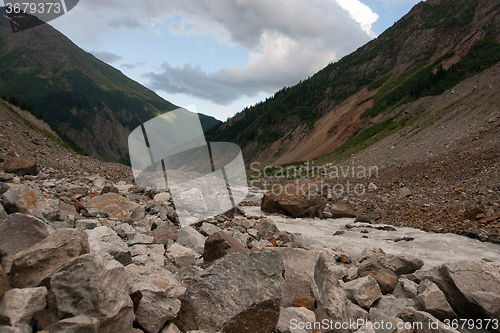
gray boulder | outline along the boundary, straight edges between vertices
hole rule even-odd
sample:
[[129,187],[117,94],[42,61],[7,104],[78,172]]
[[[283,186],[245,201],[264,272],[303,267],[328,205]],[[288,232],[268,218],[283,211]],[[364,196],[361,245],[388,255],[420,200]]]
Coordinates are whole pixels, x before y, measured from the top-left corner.
[[118,261],[124,265],[128,265],[132,260],[131,254],[127,246],[114,230],[110,228],[105,226],[101,226],[93,229],[86,230],[90,247],[91,252],[100,252],[109,254]]
[[342,288],[345,292],[349,300],[350,300],[361,307],[365,309],[369,309],[373,303],[382,296],[379,285],[374,277],[370,276],[366,276],[348,282],[342,285]]
[[211,235],[219,232],[223,230],[222,229],[210,223],[204,222],[200,228],[200,232],[205,235],[207,236],[211,236]]
[[2,204],[0,204],[0,221],[5,219],[8,216]]
[[440,320],[448,319],[452,319],[456,317],[456,315],[446,299],[446,297],[436,284],[427,279],[422,281],[418,287],[418,294],[416,298],[416,301],[420,309],[427,312],[431,314]]
[[312,323],[316,321],[316,318],[314,312],[305,308],[301,307],[290,307],[286,308],[281,308],[280,312],[279,319],[276,329],[281,332],[289,331],[293,331],[295,333],[310,333],[312,330],[301,329],[293,326],[293,320],[296,324],[299,323],[305,323],[309,322]]
[[160,331],[166,322],[175,318],[181,306],[181,302],[179,298],[187,290],[184,286],[180,284],[170,272],[160,267],[149,266],[149,267],[144,266],[128,265],[125,270],[129,286],[129,294],[137,292],[141,292],[142,296],[136,311],[136,320],[144,329],[151,333],[156,333]]
[[197,231],[191,226],[184,226],[179,232],[177,240],[178,244],[191,249],[198,253],[198,254],[202,255],[204,251],[205,237]]
[[47,289],[44,287],[39,287],[37,288],[13,289],[5,293],[0,300],[0,315],[10,318],[10,322],[12,326],[17,326],[21,324],[31,324],[35,312],[45,309],[46,303]]
[[418,284],[406,278],[402,277],[400,277],[398,283],[395,288],[393,292],[393,295],[399,298],[414,298],[417,296],[418,292]]
[[2,203],[6,212],[10,214],[17,212],[24,214],[29,214],[41,218],[46,218],[53,220],[59,218],[59,208],[56,200],[47,200],[38,189],[34,189],[27,186],[22,185],[20,186],[14,186],[2,195]]
[[77,316],[82,314],[99,319],[100,323],[99,333],[129,333],[134,332],[132,325],[134,319],[133,304],[128,292],[129,290],[124,267],[109,254],[91,253],[79,257],[68,263],[51,277],[51,288],[56,297],[58,310],[62,313]]
[[281,255],[276,252],[249,252],[228,254],[215,262],[201,274],[180,281],[188,288],[186,292],[181,298],[182,304],[181,309],[174,323],[183,331],[206,329],[220,330],[227,333],[268,333],[275,327],[278,321],[282,291],[284,282],[282,275],[285,268]]
[[268,251],[275,251],[280,253],[283,258],[285,266],[285,280],[283,290],[281,306],[286,308],[291,306],[295,298],[298,294],[307,295],[312,295],[314,287],[314,268],[316,263],[316,259],[311,252],[303,249],[279,248],[273,248]]
[[[340,286],[338,280],[334,274],[329,268],[327,262],[329,261],[322,255],[320,255],[315,266],[314,273],[314,278],[317,288],[315,291],[315,297],[318,303],[318,306],[315,312],[317,321],[329,320],[329,322],[340,323],[348,322],[347,306],[348,302],[346,295]],[[349,329],[340,329],[336,332],[349,332]]]
[[49,234],[49,228],[47,224],[35,217],[18,213],[15,213],[10,215],[4,220],[0,222],[0,252],[10,256],[27,249],[46,238]]
[[56,231],[29,249],[19,252],[14,256],[10,273],[13,286],[25,288],[28,287],[35,287],[51,276],[65,264],[83,254],[89,253],[90,249],[87,235],[82,229],[62,229]]
[[379,310],[387,315],[391,317],[397,317],[408,307],[415,307],[415,302],[410,299],[400,299],[392,295],[382,295],[380,299],[372,307]]

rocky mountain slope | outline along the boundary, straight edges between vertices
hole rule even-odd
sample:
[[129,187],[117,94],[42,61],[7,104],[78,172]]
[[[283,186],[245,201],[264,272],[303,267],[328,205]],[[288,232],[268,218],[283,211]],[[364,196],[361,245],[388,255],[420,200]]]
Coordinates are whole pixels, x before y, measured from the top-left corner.
[[[454,86],[500,61],[500,2],[487,0],[473,1],[461,1],[437,0],[418,3],[409,13],[378,37],[339,61],[328,66],[310,78],[292,87],[282,89],[271,98],[239,113],[232,119],[211,131],[212,140],[223,139],[235,142],[242,146],[247,164],[256,161],[261,162],[261,167],[314,159],[330,153],[330,160],[338,160],[367,147],[421,119],[420,126],[428,127],[430,118],[421,118],[422,113],[436,112],[427,96],[435,96],[433,100],[441,105],[440,112],[446,117],[453,114],[453,104],[464,95],[451,95]],[[476,86],[476,97],[493,96],[496,87],[490,88],[488,83]],[[489,101],[480,106],[484,115],[493,111],[495,104]],[[439,145],[445,142],[438,140]]]
[[[13,34],[4,8],[0,8],[0,95],[4,95],[8,99],[16,99],[31,109],[38,117],[42,114],[51,126],[67,136],[87,153],[107,161],[118,161],[129,164],[128,157],[127,137],[131,130],[146,121],[162,113],[177,108],[140,84],[128,78],[119,71],[99,60],[89,53],[82,50],[60,33],[47,24]],[[200,115],[202,124],[207,129],[220,122],[212,117]]]

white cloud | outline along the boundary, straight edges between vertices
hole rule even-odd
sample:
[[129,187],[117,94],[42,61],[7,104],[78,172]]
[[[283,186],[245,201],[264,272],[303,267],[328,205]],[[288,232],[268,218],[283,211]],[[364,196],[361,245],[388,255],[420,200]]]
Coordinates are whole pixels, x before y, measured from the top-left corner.
[[354,50],[375,36],[370,27],[379,17],[358,0],[199,0],[168,1],[162,0],[132,0],[125,2],[114,0],[86,0],[79,3],[79,10],[95,13],[86,18],[85,23],[89,28],[81,30],[92,38],[104,29],[116,29],[125,27],[129,29],[146,29],[150,32],[165,33],[167,28],[171,34],[214,38],[227,45],[239,45],[249,52],[249,61],[243,66],[235,66],[210,73],[204,72],[198,64],[188,64],[178,67],[172,67],[167,62],[162,65],[161,72],[146,74],[151,88],[169,93],[183,93],[213,101],[221,105],[227,105],[243,96],[254,96],[261,92],[271,93],[285,86],[292,85],[318,71],[329,63]]

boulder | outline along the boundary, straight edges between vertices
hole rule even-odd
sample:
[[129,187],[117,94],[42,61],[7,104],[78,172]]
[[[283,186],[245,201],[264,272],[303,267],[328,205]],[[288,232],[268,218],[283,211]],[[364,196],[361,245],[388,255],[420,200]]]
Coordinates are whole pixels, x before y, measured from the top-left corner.
[[203,273],[180,281],[187,287],[187,291],[181,298],[182,304],[181,309],[174,323],[183,331],[206,329],[220,330],[226,333],[268,333],[275,327],[278,321],[281,297],[284,280],[282,275],[285,268],[282,257],[278,252],[263,252],[233,253],[225,256],[207,268]]
[[418,292],[418,284],[406,278],[400,277],[398,283],[395,288],[393,292],[393,295],[399,298],[414,298],[417,296]]
[[181,302],[178,298],[183,295],[186,290],[184,286],[180,284],[170,272],[160,267],[149,266],[151,267],[130,265],[125,268],[125,270],[129,286],[129,295],[140,290],[142,297],[135,312],[137,322],[146,330],[150,333],[156,333],[160,331],[166,322],[175,318],[181,306]]
[[261,203],[261,210],[267,213],[276,213],[288,215],[295,218],[302,217],[322,217],[322,214],[327,202],[326,199],[326,192],[322,189],[320,184],[309,181],[305,181],[294,184],[289,184],[276,189],[270,190],[264,194]]
[[94,318],[84,315],[78,315],[78,316],[62,320],[44,329],[41,333],[97,333],[100,323],[98,319]]
[[175,243],[168,247],[166,255],[171,261],[171,262],[176,264],[177,266],[182,267],[193,265],[196,263],[196,259],[201,255],[191,249],[178,244],[179,243]]
[[56,298],[58,310],[62,313],[74,316],[83,314],[100,320],[99,333],[129,333],[134,332],[132,325],[134,319],[133,304],[129,294],[129,290],[124,267],[109,254],[91,253],[79,257],[68,263],[51,277],[51,289]]
[[200,232],[205,235],[208,236],[210,236],[221,231],[222,231],[222,229],[210,223],[204,222],[200,228]]
[[374,219],[369,216],[365,215],[359,215],[355,218],[354,223],[366,223],[371,224],[377,222]]
[[456,314],[465,318],[489,318],[500,319],[500,276],[500,267],[492,263],[488,263],[483,261],[469,261],[465,260],[451,263],[446,263],[427,271],[419,271],[414,273],[417,278],[421,280],[427,279],[435,283],[446,296],[447,300]]
[[389,254],[387,255],[379,256],[377,262],[384,267],[393,271],[398,276],[405,274],[410,274],[422,268],[424,264],[422,260],[412,256],[408,255],[395,255]]
[[[317,308],[315,312],[317,321],[328,320],[329,323],[341,323],[348,322],[348,316],[347,311],[348,301],[344,292],[341,288],[337,278],[328,265],[328,260],[323,254],[319,256],[314,269],[314,280],[317,287],[314,291],[317,302]],[[340,329],[335,331],[338,332],[347,333],[350,329]]]
[[58,212],[59,208],[56,200],[47,200],[38,189],[33,189],[27,186],[21,185],[12,187],[2,195],[2,203],[6,212],[11,214],[16,212],[24,214],[29,214],[41,218],[47,218],[53,220],[56,214],[59,219]]
[[[411,329],[405,329],[403,320],[397,317],[387,315],[387,314],[375,308],[371,308],[369,312],[368,320],[374,324],[373,327],[376,333],[413,333]],[[378,326],[375,324],[379,324]]]
[[45,239],[49,234],[49,228],[47,224],[35,217],[18,213],[15,213],[10,215],[4,220],[0,222],[0,252],[10,256],[12,256],[19,252],[27,249]]
[[369,309],[374,302],[379,299],[382,295],[378,284],[376,279],[369,275],[367,276],[350,281],[342,285],[342,289],[346,292],[347,298],[356,304],[365,309]]
[[121,196],[115,193],[108,193],[103,195],[95,197],[89,200],[88,199],[87,208],[93,208],[97,209],[102,212],[109,214],[109,217],[117,219],[123,221],[128,220],[137,221],[144,217],[144,207],[133,202],[128,199]]
[[347,206],[343,204],[334,204],[330,206],[330,213],[332,214],[332,218],[355,218],[356,214]]
[[309,333],[313,331],[310,329],[302,329],[298,328],[298,323],[315,323],[316,319],[314,312],[305,308],[287,307],[289,308],[281,308],[278,323],[276,327],[278,331],[283,332],[287,331],[291,331],[295,333]]
[[111,255],[115,259],[124,265],[128,265],[132,260],[131,254],[127,246],[113,229],[105,226],[102,226],[97,228],[86,230],[90,247],[91,252],[98,252],[107,253]]
[[377,281],[380,287],[382,294],[386,294],[394,290],[395,287],[398,282],[398,279],[396,275],[393,271],[383,267],[376,263],[370,262],[359,267],[357,273],[358,277],[362,277],[370,275],[374,277]]
[[168,240],[176,241],[179,235],[179,230],[171,223],[167,224],[159,227],[150,233],[153,237],[153,242],[157,244],[166,244],[170,241]]
[[[314,310],[316,306],[316,301],[314,297],[309,295],[297,294],[294,299],[292,303],[293,308],[294,307],[303,307],[310,310]],[[286,279],[285,282],[286,284]]]
[[427,279],[422,281],[418,287],[418,294],[416,298],[416,301],[420,309],[429,313],[437,318],[442,321],[446,319],[452,319],[456,317],[456,315],[446,299],[446,297],[436,284]]
[[20,324],[27,324],[31,325],[34,313],[44,309],[46,305],[47,288],[43,287],[39,287],[37,288],[13,289],[5,293],[0,300],[0,315],[10,318],[10,322],[12,326],[17,326]]
[[221,258],[230,253],[245,252],[251,251],[242,244],[228,233],[224,231],[220,231],[208,237],[205,242],[203,256],[204,264],[208,266],[216,260]]
[[9,182],[13,180],[14,176],[13,174],[2,172],[4,171],[0,171],[0,182]]
[[21,288],[32,287],[36,287],[67,263],[81,255],[89,253],[90,249],[87,234],[80,229],[62,229],[56,231],[37,244],[26,250],[17,253],[13,258],[10,274],[12,279],[13,286]]
[[12,326],[6,326],[0,325],[0,333],[32,333],[32,328],[30,325],[26,324],[20,324],[20,325],[16,327]]
[[317,260],[311,252],[303,249],[298,249],[286,248],[282,248],[273,248],[268,251],[274,251],[280,253],[283,258],[285,266],[285,271],[284,276],[285,280],[283,290],[281,306],[284,307],[291,307],[297,295],[305,295],[312,296],[314,287],[314,268]]
[[178,244],[191,249],[201,255],[204,251],[205,241],[205,237],[197,231],[191,226],[185,226],[179,231],[179,235],[177,239]]
[[169,201],[172,198],[170,194],[166,192],[162,192],[155,195],[153,199],[154,202],[157,202],[165,206],[169,206],[170,205]]
[[255,227],[258,231],[260,233],[261,237],[267,240],[273,237],[279,233],[279,229],[276,226],[274,222],[271,218],[265,218],[259,220],[255,223]]
[[208,207],[204,199],[203,194],[200,189],[196,188],[191,188],[191,189],[183,192],[179,194],[178,199],[179,202],[175,204],[178,205],[184,209],[193,212],[203,213],[207,211]]
[[129,247],[132,257],[132,263],[136,265],[147,266],[156,266],[161,267],[165,265],[165,250],[163,245],[159,244],[137,244]]
[[415,307],[415,302],[410,299],[399,299],[392,295],[382,295],[378,301],[373,305],[373,308],[378,310],[384,313],[390,317],[397,317],[408,307]]
[[30,156],[28,157],[15,157],[9,160],[3,164],[3,170],[7,173],[15,174],[21,176],[28,175],[32,175],[34,176],[38,174],[38,170],[36,160],[34,157]]

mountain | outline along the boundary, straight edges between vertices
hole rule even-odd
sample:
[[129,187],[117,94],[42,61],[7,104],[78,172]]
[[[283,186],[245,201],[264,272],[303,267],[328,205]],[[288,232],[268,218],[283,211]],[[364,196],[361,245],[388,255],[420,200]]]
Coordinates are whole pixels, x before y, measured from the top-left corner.
[[[128,151],[127,138],[130,131],[144,122],[160,114],[178,107],[160,97],[152,91],[127,77],[118,70],[82,50],[67,38],[49,25],[45,24],[21,32],[13,33],[4,8],[0,8],[0,93],[8,98],[17,100],[48,122],[50,126],[82,148],[85,153],[96,156],[104,160],[128,163]],[[221,122],[212,117],[201,115],[200,119],[205,130]]]
[[226,122],[213,128],[207,135],[210,141],[232,141],[242,146],[246,163],[261,162],[260,167],[267,165],[279,165],[318,158],[323,162],[341,159],[370,146],[424,117],[426,108],[408,113],[410,106],[428,96],[441,96],[456,85],[500,61],[500,2],[489,0],[469,1],[430,0],[416,4],[410,12],[379,36],[351,54],[328,66],[308,79],[292,87],[285,87],[268,99],[242,111]]

